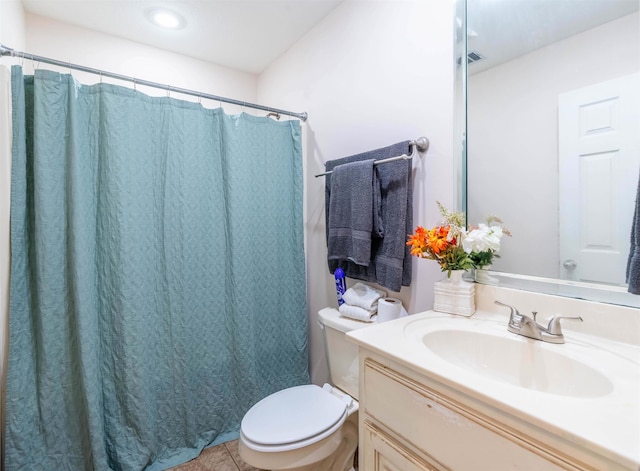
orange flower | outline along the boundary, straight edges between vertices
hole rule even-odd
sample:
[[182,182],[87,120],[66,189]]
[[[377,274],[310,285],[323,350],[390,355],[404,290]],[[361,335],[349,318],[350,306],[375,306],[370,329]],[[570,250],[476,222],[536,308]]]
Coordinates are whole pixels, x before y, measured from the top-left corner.
[[[440,226],[430,230],[427,235],[427,244],[430,250],[436,255],[440,254],[443,251],[450,245],[450,241],[447,240],[450,228],[449,226]],[[454,246],[456,241],[453,241]]]
[[409,239],[406,245],[411,247],[410,254],[416,256],[421,257],[425,257],[424,253],[427,245],[427,233],[428,231],[424,228],[419,225],[416,229],[415,234],[409,235]]
[[410,254],[416,256],[423,258],[435,258],[440,254],[445,251],[451,246],[455,246],[456,240],[448,240],[450,230],[450,226],[439,226],[432,229],[428,229],[418,226],[414,234],[410,235],[406,245],[411,247]]

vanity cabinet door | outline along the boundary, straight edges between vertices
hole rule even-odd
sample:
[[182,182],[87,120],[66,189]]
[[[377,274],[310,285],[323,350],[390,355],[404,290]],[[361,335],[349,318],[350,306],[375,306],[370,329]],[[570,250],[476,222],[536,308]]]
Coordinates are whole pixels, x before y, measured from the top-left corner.
[[363,465],[363,469],[367,471],[446,471],[446,468],[436,467],[428,463],[413,453],[402,445],[369,422],[365,422],[363,436],[365,453],[361,458]]
[[[499,470],[549,471],[594,469],[575,462],[556,450],[550,449],[472,409],[445,396],[435,390],[367,357],[363,362],[364,392],[361,396],[361,425],[381,431],[424,460],[428,460],[432,467],[415,469],[450,469],[457,471]],[[386,458],[384,453],[375,451],[375,446],[386,451],[391,445],[388,439],[384,445],[372,438],[366,438],[371,432],[365,432],[363,439],[364,454],[370,459],[376,453]],[[366,471],[377,469],[397,469],[391,466],[379,468],[365,466]],[[404,470],[414,469],[399,467]]]

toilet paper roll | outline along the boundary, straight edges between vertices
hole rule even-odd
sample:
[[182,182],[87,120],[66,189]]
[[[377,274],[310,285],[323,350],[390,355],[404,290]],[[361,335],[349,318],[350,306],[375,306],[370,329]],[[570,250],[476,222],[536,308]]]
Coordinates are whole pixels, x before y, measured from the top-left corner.
[[403,311],[406,312],[403,308],[402,303],[399,299],[393,298],[383,298],[378,301],[378,307],[377,322],[383,322],[391,320],[396,319],[401,316]]

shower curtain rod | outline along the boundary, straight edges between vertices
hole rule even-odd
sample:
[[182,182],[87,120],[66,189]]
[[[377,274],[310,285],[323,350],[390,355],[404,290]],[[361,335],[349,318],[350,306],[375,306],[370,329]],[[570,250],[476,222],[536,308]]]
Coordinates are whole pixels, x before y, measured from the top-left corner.
[[0,57],[9,56],[24,59],[28,59],[37,62],[41,62],[111,78],[124,81],[133,82],[134,86],[139,84],[145,86],[197,97],[246,107],[260,110],[275,114],[278,119],[280,114],[295,117],[306,123],[308,116],[306,112],[298,113],[265,106],[223,97],[158,83],[93,68],[62,61],[14,50],[5,46],[0,43]]
[[[409,142],[410,148],[415,146],[420,154],[424,153],[428,150],[429,146],[429,140],[425,137],[420,137],[417,139]],[[404,154],[399,156],[374,161],[372,165],[376,165],[388,163],[400,160],[411,160],[413,156]],[[328,171],[315,175],[315,178],[328,175],[332,173],[332,171]],[[410,153],[413,154],[412,150]]]

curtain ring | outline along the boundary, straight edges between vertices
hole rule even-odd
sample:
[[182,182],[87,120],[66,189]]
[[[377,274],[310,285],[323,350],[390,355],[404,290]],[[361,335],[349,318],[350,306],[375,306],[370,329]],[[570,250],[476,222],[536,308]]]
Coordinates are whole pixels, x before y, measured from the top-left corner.
[[137,85],[135,77],[133,80],[133,87],[134,91],[137,91]]

